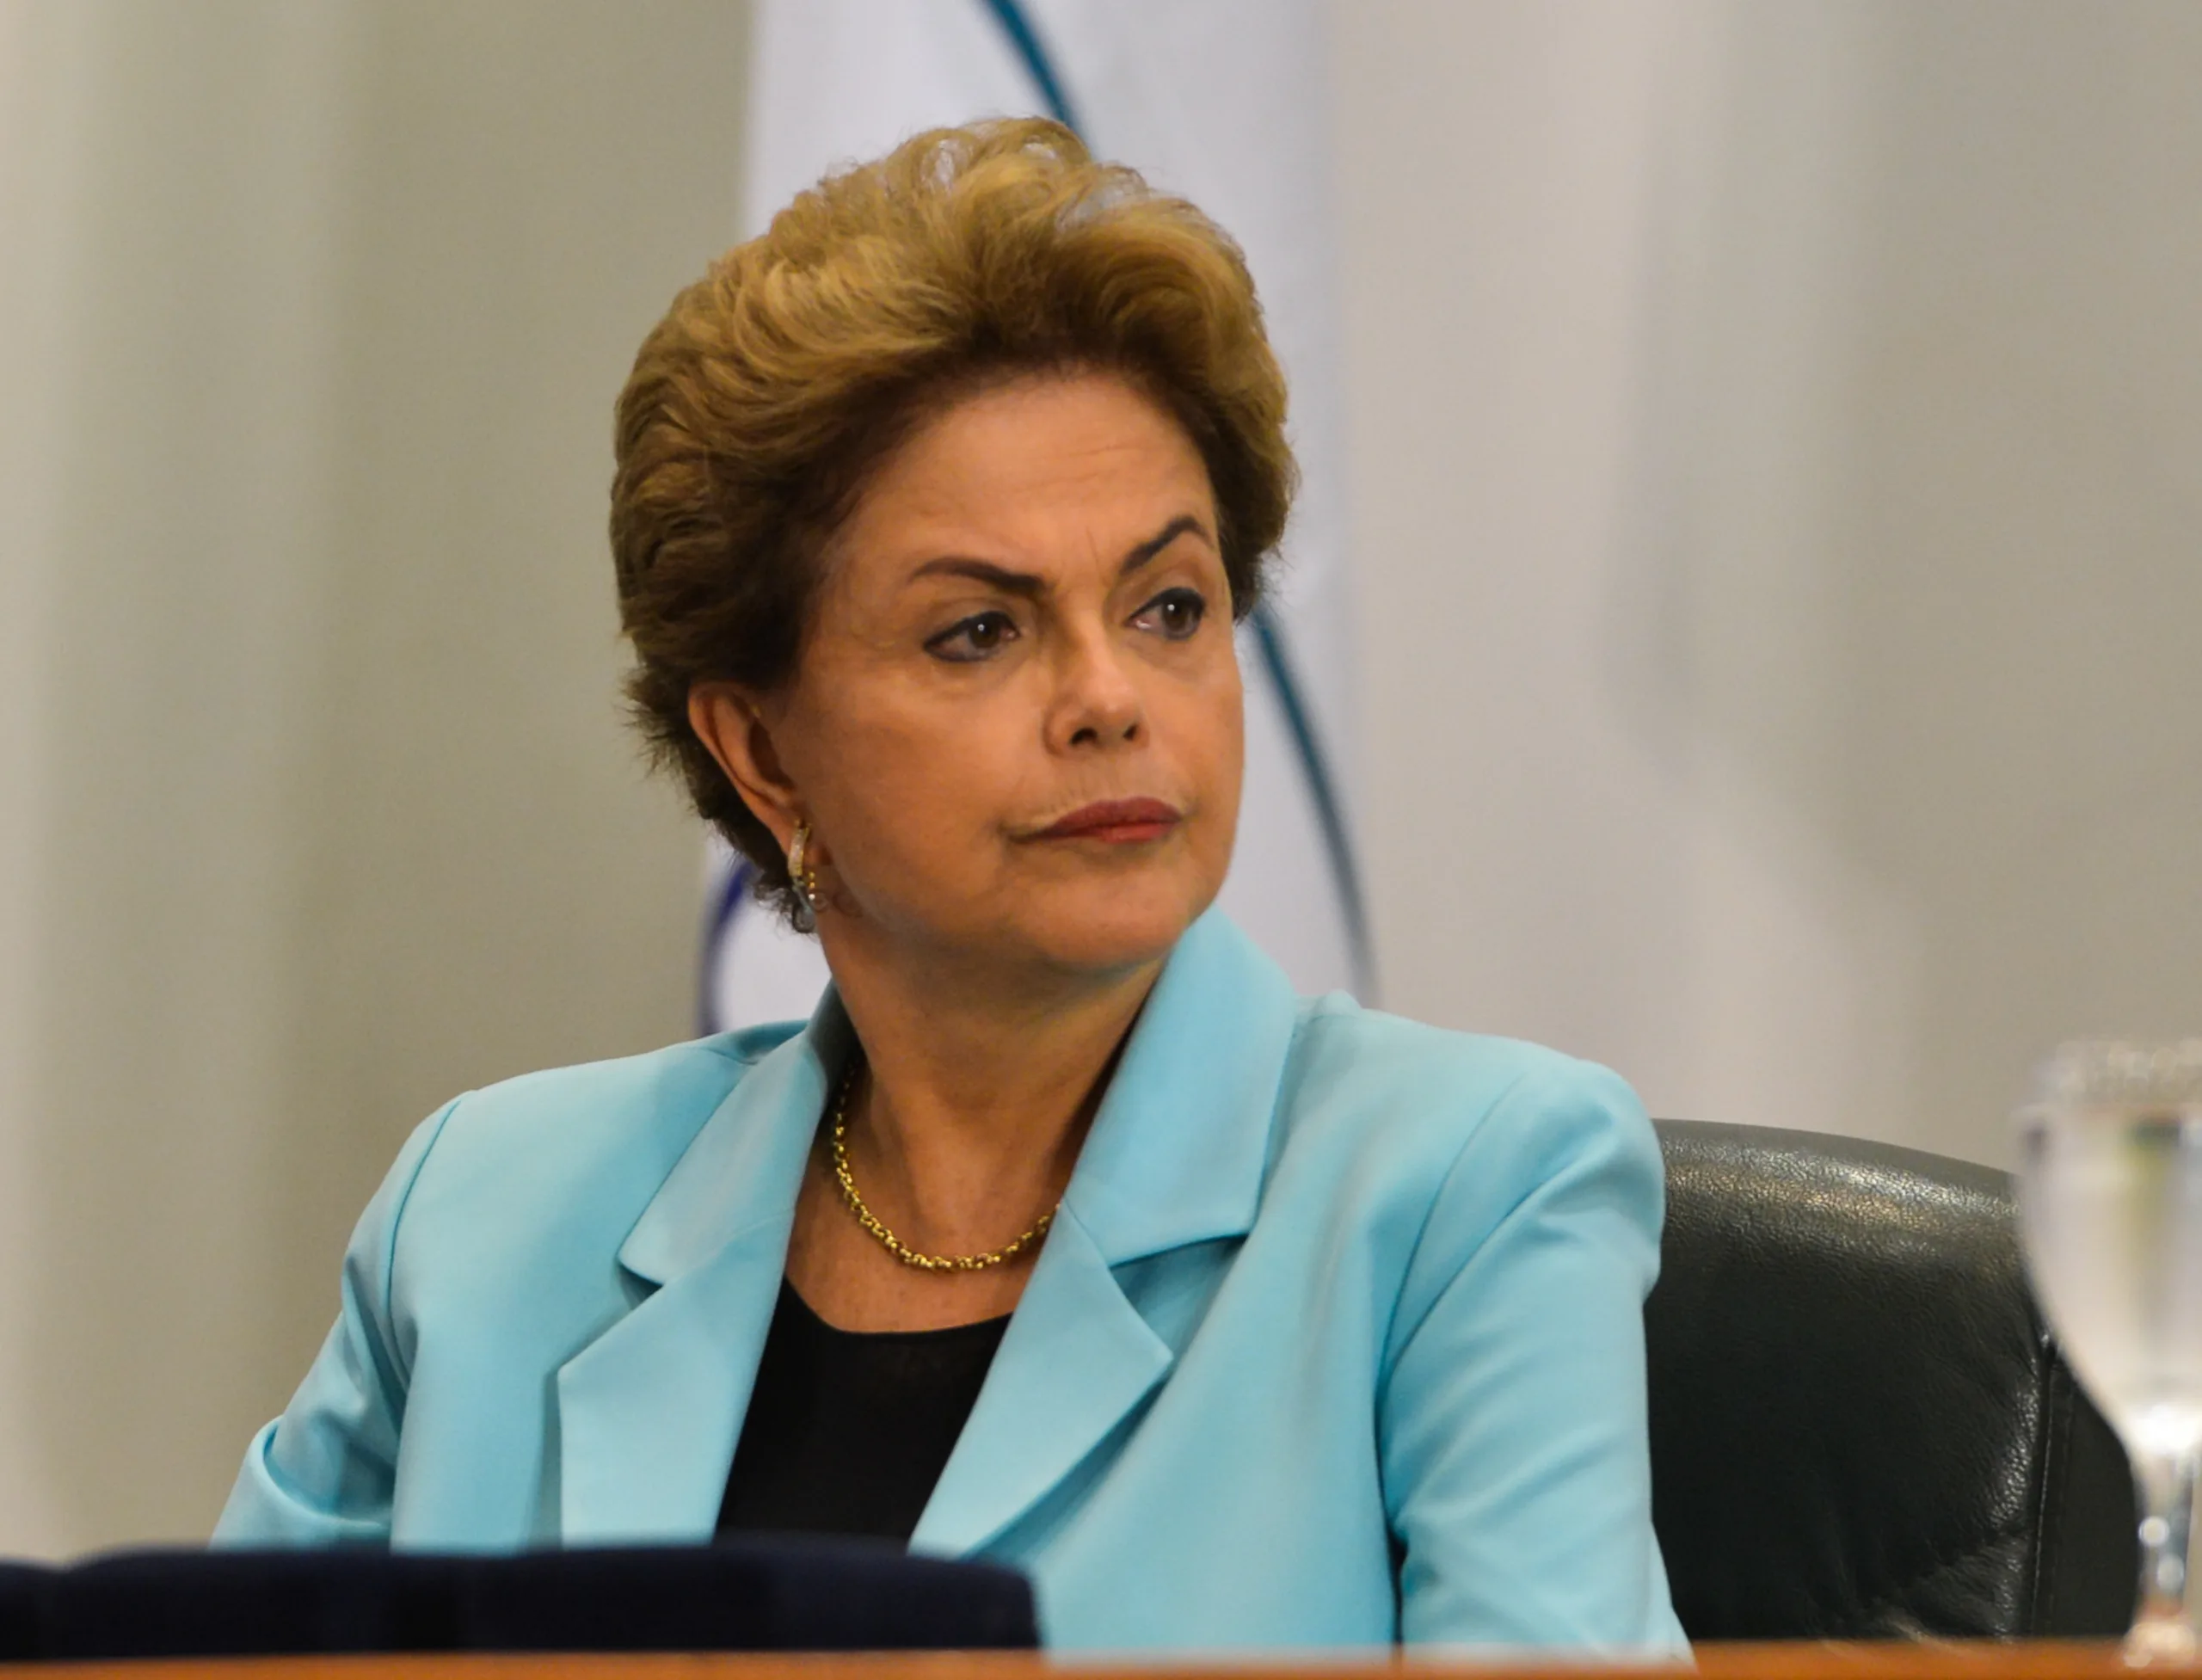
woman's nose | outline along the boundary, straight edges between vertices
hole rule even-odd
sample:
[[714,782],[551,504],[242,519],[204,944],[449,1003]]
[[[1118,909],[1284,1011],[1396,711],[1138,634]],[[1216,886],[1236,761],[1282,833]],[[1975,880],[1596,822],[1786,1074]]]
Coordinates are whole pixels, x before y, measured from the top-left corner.
[[1142,694],[1119,654],[1104,634],[1080,637],[1065,649],[1060,669],[1058,691],[1049,722],[1050,744],[1060,750],[1102,748],[1137,740],[1145,724]]

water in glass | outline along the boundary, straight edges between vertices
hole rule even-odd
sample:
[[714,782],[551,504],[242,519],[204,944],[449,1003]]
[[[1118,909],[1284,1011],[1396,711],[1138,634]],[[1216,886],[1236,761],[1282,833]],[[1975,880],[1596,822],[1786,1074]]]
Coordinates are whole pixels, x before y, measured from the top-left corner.
[[2187,1582],[2198,1468],[2202,1468],[2202,1039],[2162,1046],[2101,1040],[2064,1046],[2044,1068],[2035,1103],[2020,1113],[2019,1203],[2024,1247],[2038,1295],[2074,1369],[2121,1437],[2133,1464],[2143,1510],[2141,1601],[2125,1651],[2131,1662],[2193,1661],[2198,1651]]

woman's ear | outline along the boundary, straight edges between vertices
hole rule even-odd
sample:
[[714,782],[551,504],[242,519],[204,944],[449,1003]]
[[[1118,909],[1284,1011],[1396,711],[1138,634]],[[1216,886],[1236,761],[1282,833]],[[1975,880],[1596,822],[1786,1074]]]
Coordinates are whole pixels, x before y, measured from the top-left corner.
[[722,768],[753,814],[770,829],[784,851],[800,819],[795,787],[782,765],[756,695],[732,682],[711,681],[692,686],[687,698],[688,720],[693,731]]

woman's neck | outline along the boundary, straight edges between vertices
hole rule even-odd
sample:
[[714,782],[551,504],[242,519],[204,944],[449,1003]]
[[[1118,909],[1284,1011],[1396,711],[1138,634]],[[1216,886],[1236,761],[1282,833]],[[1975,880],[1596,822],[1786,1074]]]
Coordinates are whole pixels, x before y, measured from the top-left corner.
[[866,1194],[892,1205],[909,1229],[898,1231],[913,1246],[937,1252],[976,1252],[1006,1242],[1060,1200],[1120,1049],[1160,971],[1160,960],[1106,976],[977,974],[949,963],[864,961],[870,953],[846,952],[834,963],[836,984],[863,1048],[866,1072],[852,1094],[846,1119]]

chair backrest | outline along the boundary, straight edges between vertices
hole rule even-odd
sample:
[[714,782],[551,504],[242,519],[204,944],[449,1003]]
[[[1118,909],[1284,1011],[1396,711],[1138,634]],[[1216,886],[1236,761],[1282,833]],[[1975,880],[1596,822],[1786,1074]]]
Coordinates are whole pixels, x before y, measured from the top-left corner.
[[1654,1511],[1679,1615],[1693,1639],[2084,1635],[2123,1632],[2134,1603],[2137,1568],[2133,1492],[2125,1455],[2045,1333],[2021,1271],[2008,1175],[1967,1163],[1856,1140],[1774,1129],[1670,1121],[1658,1124],[1667,1166],[1668,1213],[1661,1280],[1645,1308]]

